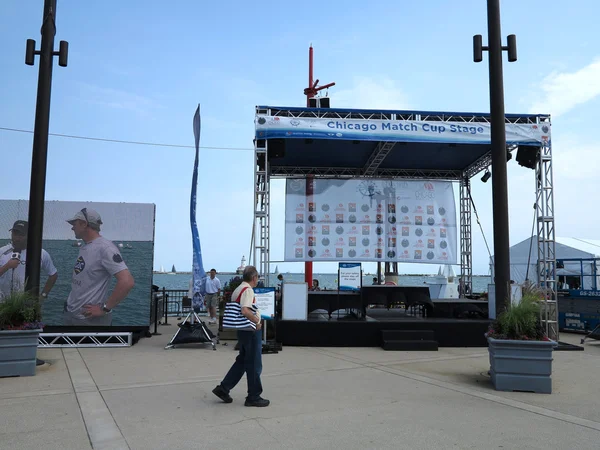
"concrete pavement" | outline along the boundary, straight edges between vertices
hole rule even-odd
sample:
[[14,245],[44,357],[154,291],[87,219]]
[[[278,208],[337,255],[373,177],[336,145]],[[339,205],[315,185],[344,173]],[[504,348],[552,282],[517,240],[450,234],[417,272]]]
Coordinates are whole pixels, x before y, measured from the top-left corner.
[[[263,355],[263,395],[273,403],[267,408],[244,408],[245,379],[232,391],[233,404],[224,404],[210,392],[230,367],[236,354],[233,340],[213,351],[209,346],[195,345],[163,350],[177,328],[164,326],[158,330],[163,335],[141,340],[133,348],[39,349],[39,356],[49,362],[32,377],[0,379],[0,449],[177,449],[204,448],[327,449],[331,448],[364,449],[487,449],[491,448],[538,449],[600,449],[600,417],[596,381],[600,368],[600,342],[588,341],[583,352],[554,352],[553,395],[495,392],[486,373],[489,368],[487,348],[442,348],[437,352],[386,352],[378,348],[314,348],[284,347],[280,353]],[[580,335],[562,334],[561,340],[578,344]]]

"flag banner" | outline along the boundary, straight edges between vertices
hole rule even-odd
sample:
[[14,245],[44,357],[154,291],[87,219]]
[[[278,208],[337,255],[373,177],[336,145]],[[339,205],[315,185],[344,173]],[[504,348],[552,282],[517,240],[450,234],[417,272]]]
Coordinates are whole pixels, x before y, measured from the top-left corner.
[[200,105],[198,105],[193,121],[193,127],[195,139],[195,158],[192,181],[190,205],[190,217],[193,245],[193,296],[192,303],[193,309],[197,312],[204,308],[204,300],[207,274],[203,266],[201,249],[196,217],[197,190],[199,155],[199,150],[201,123],[200,114]]

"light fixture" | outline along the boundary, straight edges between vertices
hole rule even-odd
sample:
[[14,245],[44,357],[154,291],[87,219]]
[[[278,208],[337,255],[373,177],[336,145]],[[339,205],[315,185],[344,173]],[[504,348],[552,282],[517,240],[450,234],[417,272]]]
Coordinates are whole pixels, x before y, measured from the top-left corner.
[[486,183],[489,179],[491,177],[491,173],[487,168],[484,174],[481,179],[482,182]]

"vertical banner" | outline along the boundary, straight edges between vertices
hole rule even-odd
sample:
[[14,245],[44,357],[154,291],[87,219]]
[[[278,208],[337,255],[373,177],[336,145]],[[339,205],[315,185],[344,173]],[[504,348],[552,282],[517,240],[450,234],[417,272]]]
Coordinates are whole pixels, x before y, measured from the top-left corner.
[[362,270],[361,263],[339,263],[338,276],[338,289],[341,291],[360,291],[362,287]]
[[198,105],[193,121],[193,127],[195,139],[195,158],[192,181],[190,204],[190,217],[193,245],[193,296],[192,303],[193,309],[197,312],[204,307],[204,300],[206,281],[207,276],[203,266],[200,242],[196,219],[196,205],[198,172],[199,154],[199,148],[201,124],[200,113],[200,105]]

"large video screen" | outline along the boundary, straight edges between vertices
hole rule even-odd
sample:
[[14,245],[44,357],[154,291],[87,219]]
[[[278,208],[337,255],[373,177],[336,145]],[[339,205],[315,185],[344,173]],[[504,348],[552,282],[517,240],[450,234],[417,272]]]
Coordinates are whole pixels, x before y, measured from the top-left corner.
[[457,232],[455,201],[452,182],[420,180],[330,179],[288,179],[286,189],[285,261],[386,261],[416,263],[457,264]]
[[[42,322],[47,326],[149,326],[150,316],[153,266],[155,204],[58,201],[45,201],[41,267],[40,292],[47,294],[42,300]],[[12,266],[0,276],[0,299],[12,291],[24,289],[27,252],[28,200],[0,200],[0,267]],[[108,313],[104,306],[109,300],[114,301],[115,293],[123,299]],[[16,256],[20,260],[18,265],[13,261]]]

